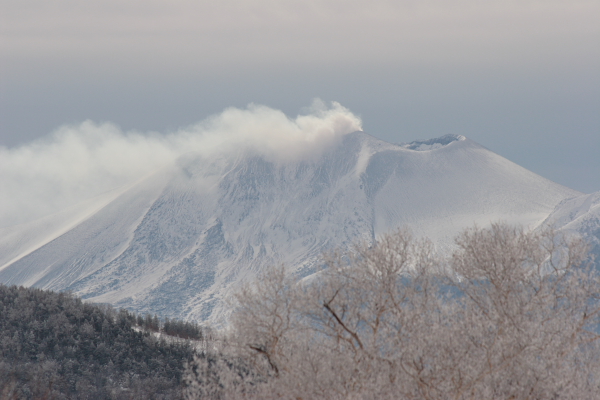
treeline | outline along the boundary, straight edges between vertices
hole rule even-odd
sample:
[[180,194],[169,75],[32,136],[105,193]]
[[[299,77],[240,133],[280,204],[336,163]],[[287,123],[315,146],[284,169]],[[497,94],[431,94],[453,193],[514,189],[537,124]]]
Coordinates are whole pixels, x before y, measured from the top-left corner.
[[155,316],[140,316],[125,310],[118,311],[109,306],[89,304],[70,294],[45,291],[39,289],[0,285],[0,399],[182,399],[182,374],[186,363],[192,360],[195,353],[195,343],[188,340],[174,340],[164,335],[170,335],[185,339],[201,339],[204,333],[197,324],[168,319],[163,323]]
[[201,328],[198,324],[191,322],[172,319],[166,318],[164,323],[162,327],[163,332],[168,335],[173,336],[179,337],[184,339],[188,339],[201,340],[204,338],[203,332]]
[[184,339],[200,340],[204,340],[204,333],[202,328],[198,323],[166,318],[163,323],[156,314],[154,316],[147,314],[144,316],[135,314],[123,309],[118,312],[132,324],[134,324],[142,329],[154,332],[160,332],[166,335],[172,336]]

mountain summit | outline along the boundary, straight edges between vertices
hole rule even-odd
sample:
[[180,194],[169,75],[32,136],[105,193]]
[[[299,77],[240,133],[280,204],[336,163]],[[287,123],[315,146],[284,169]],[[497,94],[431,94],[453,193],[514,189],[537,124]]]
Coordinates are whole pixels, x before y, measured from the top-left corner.
[[86,299],[170,317],[219,320],[222,316],[223,301],[239,284],[250,279],[265,265],[283,263],[305,275],[312,273],[323,251],[337,248],[348,249],[359,240],[372,241],[379,234],[401,227],[408,227],[418,236],[428,236],[442,249],[452,245],[451,239],[459,231],[476,223],[482,226],[498,220],[534,227],[543,222],[559,203],[582,194],[543,178],[511,162],[462,136],[448,135],[440,138],[397,145],[384,142],[362,132],[355,132],[343,136],[339,143],[310,158],[290,161],[272,160],[243,151],[211,158],[193,153],[180,157],[176,163],[129,186],[116,189],[78,206],[34,222],[0,231],[0,282],[58,290],[69,290]]

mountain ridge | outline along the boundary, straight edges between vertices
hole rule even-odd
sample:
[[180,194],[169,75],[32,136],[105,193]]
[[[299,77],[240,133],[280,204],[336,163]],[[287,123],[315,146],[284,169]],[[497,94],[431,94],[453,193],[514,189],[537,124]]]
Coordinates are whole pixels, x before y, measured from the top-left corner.
[[[361,131],[343,135],[341,142],[316,157],[287,162],[273,161],[246,151],[209,158],[191,152],[179,158],[176,163],[131,185],[75,226],[12,263],[0,264],[0,282],[60,290],[69,290],[91,301],[104,302],[142,312],[154,312],[170,317],[216,320],[224,314],[224,300],[240,284],[255,276],[263,265],[283,263],[305,275],[313,271],[322,252],[336,248],[347,250],[357,241],[373,241],[377,235],[406,225],[418,236],[430,236],[441,250],[451,246],[453,235],[476,222],[481,225],[501,220],[534,228],[545,221],[560,202],[583,195],[541,177],[507,160],[463,136],[455,135],[398,145],[381,141]],[[0,256],[7,253],[8,242],[0,242]]]

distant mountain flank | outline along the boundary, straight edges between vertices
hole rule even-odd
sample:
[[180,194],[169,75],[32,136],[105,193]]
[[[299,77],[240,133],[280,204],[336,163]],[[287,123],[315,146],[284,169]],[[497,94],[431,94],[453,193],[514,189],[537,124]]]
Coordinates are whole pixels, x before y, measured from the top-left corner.
[[574,198],[567,199],[561,202],[545,221],[543,225],[548,225],[564,232],[580,235],[589,243],[591,252],[595,257],[596,263],[600,268],[600,191],[589,194],[585,194]]
[[534,228],[546,221],[557,207],[570,207],[569,199],[579,199],[582,194],[541,177],[511,162],[463,136],[455,135],[398,145],[379,140],[363,132],[355,132],[344,136],[341,142],[313,158],[286,162],[272,161],[245,151],[211,158],[189,152],[172,165],[126,187],[118,188],[72,209],[28,224],[5,229],[0,232],[0,282],[58,290],[68,290],[91,301],[104,302],[144,313],[149,312],[171,317],[219,321],[224,315],[224,299],[242,283],[253,277],[265,265],[282,263],[305,276],[316,270],[322,252],[336,248],[349,249],[356,241],[373,241],[378,235],[400,227],[408,227],[418,236],[429,236],[442,251],[452,245],[452,239],[457,232],[476,223],[482,227],[498,220]]

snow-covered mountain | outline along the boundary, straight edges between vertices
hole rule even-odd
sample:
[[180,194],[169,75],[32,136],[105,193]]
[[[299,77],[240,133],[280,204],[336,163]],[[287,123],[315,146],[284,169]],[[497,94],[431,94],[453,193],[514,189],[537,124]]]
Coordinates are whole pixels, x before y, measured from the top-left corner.
[[[171,317],[219,320],[225,297],[241,283],[251,278],[265,265],[283,263],[304,274],[310,274],[323,251],[335,248],[348,248],[356,241],[374,239],[377,235],[406,225],[418,236],[427,235],[443,250],[457,232],[476,223],[482,226],[498,220],[534,227],[545,221],[557,206],[571,207],[569,201],[588,205],[580,193],[547,180],[509,161],[466,138],[452,135],[401,145],[386,143],[361,132],[344,135],[340,143],[311,158],[289,161],[270,161],[262,157],[242,152],[210,158],[191,153],[179,158],[177,163],[128,186],[119,188],[72,208],[40,220],[0,231],[0,282],[60,290],[70,290],[87,299]],[[597,196],[592,201],[598,209]]]
[[591,194],[587,194],[562,201],[555,209],[546,220],[545,224],[553,226],[555,229],[583,236],[590,245],[590,251],[595,257],[596,263],[600,268],[600,191]]

